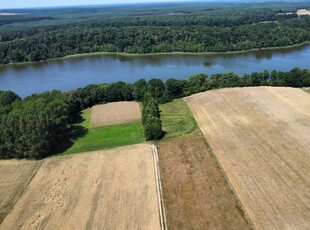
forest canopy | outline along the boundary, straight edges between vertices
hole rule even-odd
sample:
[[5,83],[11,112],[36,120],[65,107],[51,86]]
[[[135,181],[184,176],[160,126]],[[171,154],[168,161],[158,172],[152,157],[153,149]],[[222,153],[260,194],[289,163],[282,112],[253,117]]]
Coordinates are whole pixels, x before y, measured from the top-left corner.
[[295,12],[300,8],[310,8],[310,3],[258,3],[242,4],[188,3],[176,4],[151,4],[143,5],[99,7],[25,10],[26,14],[0,17],[0,65],[11,63],[26,62],[37,62],[76,54],[98,52],[113,52],[135,54],[178,52],[191,52],[196,53],[238,51],[263,48],[288,46],[310,41],[310,16],[299,17]]

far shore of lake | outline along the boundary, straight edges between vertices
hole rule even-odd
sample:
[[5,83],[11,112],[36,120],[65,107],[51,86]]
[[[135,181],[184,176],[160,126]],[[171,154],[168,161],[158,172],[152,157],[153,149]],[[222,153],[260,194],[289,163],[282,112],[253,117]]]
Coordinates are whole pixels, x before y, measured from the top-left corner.
[[309,45],[310,41],[307,41],[302,43],[288,46],[276,47],[258,48],[247,50],[237,51],[215,52],[173,52],[151,53],[142,54],[130,53],[108,52],[102,52],[86,53],[69,55],[62,57],[50,59],[44,61],[36,62],[29,62],[11,63],[4,65],[0,65],[0,68],[4,68],[8,66],[22,66],[30,64],[41,63],[45,63],[49,62],[62,60],[67,59],[71,59],[84,57],[88,57],[106,55],[111,55],[125,57],[136,57],[159,56],[195,56],[193,55],[201,56],[222,55],[229,54],[233,54],[248,53],[256,51],[268,51],[287,49],[300,47]]

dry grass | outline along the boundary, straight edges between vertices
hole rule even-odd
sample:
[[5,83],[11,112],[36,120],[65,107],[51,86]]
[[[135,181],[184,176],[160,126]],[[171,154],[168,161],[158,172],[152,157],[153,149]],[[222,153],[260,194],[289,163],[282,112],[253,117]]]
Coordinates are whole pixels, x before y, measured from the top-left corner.
[[167,142],[162,142],[158,144],[162,183],[164,191],[164,198],[168,222],[168,226],[170,230],[195,229],[214,229],[219,230],[223,229],[238,230],[250,229],[237,202],[236,201],[217,164],[208,148],[202,135],[201,134],[194,138],[189,135],[185,138]]
[[139,104],[136,102],[117,102],[113,103],[110,103],[102,105],[99,105],[92,107],[91,112],[91,126],[94,127],[113,124],[118,124],[127,123],[139,120],[141,119],[141,113]]
[[153,159],[150,145],[142,144],[115,149],[62,157],[56,157],[45,160],[33,179],[10,213],[6,217],[0,227],[2,229],[123,229],[160,229],[160,225]]
[[186,98],[198,122],[201,129],[215,153],[222,167],[225,171],[233,188],[241,201],[248,215],[257,229],[310,229],[310,152],[309,148],[310,140],[310,95],[300,89],[259,87],[261,88],[241,88],[216,90],[191,96]]
[[0,223],[3,221],[4,217],[8,214],[15,203],[23,192],[25,188],[32,178],[42,162],[29,161],[5,160],[0,161]]

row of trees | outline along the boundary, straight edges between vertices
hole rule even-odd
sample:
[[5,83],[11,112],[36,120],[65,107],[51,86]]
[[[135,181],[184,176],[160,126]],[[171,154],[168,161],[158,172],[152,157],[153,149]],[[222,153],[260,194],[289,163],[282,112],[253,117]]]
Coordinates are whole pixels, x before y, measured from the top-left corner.
[[35,94],[22,100],[19,96],[10,91],[0,91],[0,158],[43,158],[59,151],[70,144],[72,131],[71,127],[74,119],[80,111],[91,106],[116,101],[129,101],[134,100],[143,102],[142,120],[145,136],[147,140],[159,139],[163,136],[162,125],[160,119],[160,112],[158,108],[158,103],[162,103],[170,101],[175,98],[179,98],[203,91],[220,88],[229,87],[264,86],[280,86],[303,87],[310,87],[310,69],[303,69],[295,68],[287,72],[273,70],[273,71],[256,72],[239,76],[232,72],[208,75],[204,74],[200,74],[193,76],[186,80],[169,79],[164,83],[160,78],[155,78],[148,81],[141,79],[132,84],[123,82],[118,82],[110,84],[89,85],[83,88],[67,92],[53,91],[40,94]]
[[[68,96],[69,96],[73,106],[73,112],[77,112],[97,104],[120,101],[131,101],[134,99],[133,94],[133,86],[132,84],[119,81],[119,82],[108,84],[91,84],[83,88],[81,88],[67,92]],[[143,100],[138,100],[141,101]]]
[[163,130],[162,129],[162,123],[160,119],[160,113],[158,105],[158,102],[154,99],[150,93],[146,93],[144,96],[143,103],[142,118],[142,122],[144,133],[146,140],[157,140],[162,138],[164,134]]
[[192,76],[186,80],[179,80],[171,78],[164,82],[159,78],[154,78],[148,81],[141,79],[132,84],[123,82],[122,81],[110,84],[92,84],[82,88],[68,92],[67,93],[70,99],[74,109],[73,111],[76,112],[100,103],[105,103],[119,101],[129,101],[134,100],[142,102],[146,93],[149,93],[154,99],[160,103],[164,103],[173,99],[182,97],[208,90],[220,88],[231,87],[262,86],[279,86],[302,87],[310,87],[310,73],[309,69],[292,68],[292,70],[287,72],[274,70],[270,72],[266,70],[262,72],[254,72],[251,74],[246,74],[240,76],[233,72],[213,74],[209,76],[206,74],[200,74]]

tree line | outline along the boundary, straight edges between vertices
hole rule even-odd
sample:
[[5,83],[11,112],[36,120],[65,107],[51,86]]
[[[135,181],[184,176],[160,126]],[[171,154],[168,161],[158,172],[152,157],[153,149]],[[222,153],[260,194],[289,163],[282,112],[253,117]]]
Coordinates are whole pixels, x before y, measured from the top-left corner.
[[143,100],[142,121],[142,122],[144,133],[146,140],[157,140],[162,138],[164,134],[163,130],[162,129],[162,122],[160,119],[160,112],[159,108],[158,103],[155,99],[150,93],[146,93],[144,96]]
[[167,12],[157,15],[152,12],[151,16],[141,14],[135,15],[119,16],[116,11],[108,17],[98,14],[95,18],[84,14],[85,19],[59,20],[53,15],[50,19],[39,16],[35,17],[53,24],[47,25],[27,26],[26,21],[24,27],[20,26],[14,29],[14,22],[22,19],[27,20],[34,20],[33,16],[24,16],[6,17],[2,19],[3,23],[13,23],[11,27],[1,28],[0,37],[0,65],[22,62],[36,62],[77,54],[99,52],[115,52],[137,54],[175,52],[192,52],[196,53],[207,52],[217,52],[238,51],[271,47],[280,47],[303,43],[310,40],[310,16],[299,17],[295,14],[277,14],[283,10],[266,8],[237,7],[232,6],[222,9],[216,8],[204,9],[208,11],[187,12],[186,8],[171,15]]
[[39,94],[34,94],[22,99],[12,91],[0,91],[0,158],[30,158],[39,159],[61,151],[74,141],[72,138],[73,125],[79,112],[94,105],[118,101],[130,101],[134,100],[143,102],[142,120],[145,136],[147,140],[157,139],[161,138],[163,134],[158,103],[163,103],[168,102],[174,99],[209,90],[227,87],[272,86],[310,87],[310,69],[305,69],[294,68],[288,72],[274,70],[270,72],[266,70],[262,72],[255,72],[241,76],[233,72],[214,74],[210,76],[206,74],[200,74],[189,77],[187,80],[179,80],[171,78],[164,82],[159,78],[154,78],[148,81],[141,79],[132,84],[120,81],[112,84],[92,84],[82,88],[66,92],[61,92],[56,90]]

